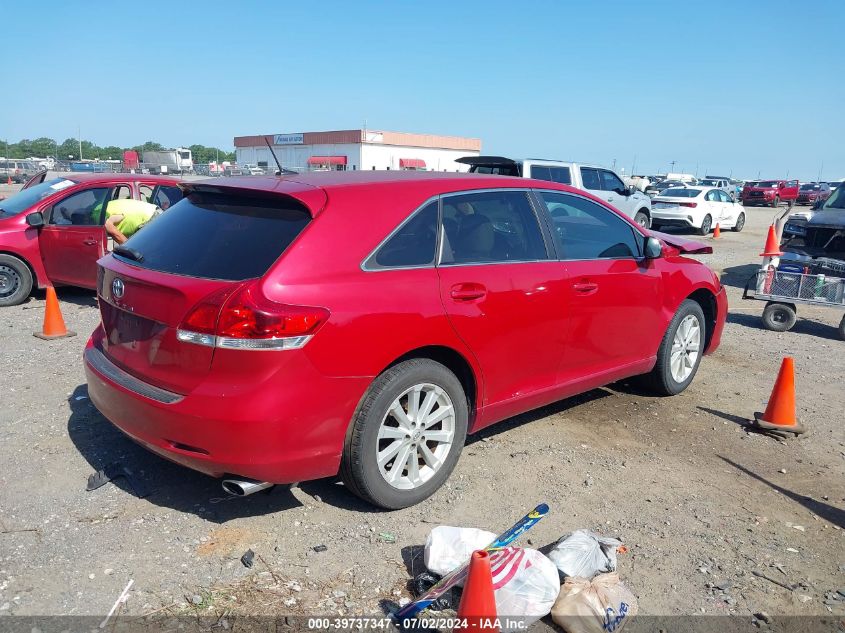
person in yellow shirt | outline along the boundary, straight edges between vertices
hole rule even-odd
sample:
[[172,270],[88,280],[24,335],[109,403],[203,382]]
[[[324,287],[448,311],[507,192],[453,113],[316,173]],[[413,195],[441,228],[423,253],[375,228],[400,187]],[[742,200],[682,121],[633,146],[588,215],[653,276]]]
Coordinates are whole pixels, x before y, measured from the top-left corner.
[[116,243],[122,244],[160,211],[156,205],[143,201],[131,199],[110,200],[106,207],[106,215],[105,228],[108,235],[112,237]]

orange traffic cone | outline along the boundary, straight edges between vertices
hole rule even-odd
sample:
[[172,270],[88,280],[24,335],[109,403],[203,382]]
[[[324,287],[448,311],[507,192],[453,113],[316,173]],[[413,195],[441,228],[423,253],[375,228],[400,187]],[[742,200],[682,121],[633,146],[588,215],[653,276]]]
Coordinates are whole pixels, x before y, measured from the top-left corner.
[[721,224],[717,223],[713,231],[712,239],[716,239],[720,238],[721,233],[720,229],[720,225]]
[[788,356],[784,358],[768,403],[764,413],[755,412],[754,426],[766,431],[785,436],[791,433],[796,435],[806,432],[805,428],[797,423],[796,414],[794,375],[794,359]]
[[61,312],[55,289],[51,286],[48,286],[46,294],[46,304],[42,332],[36,332],[32,334],[40,339],[50,340],[65,337],[75,336],[76,333],[67,329],[63,318]]
[[774,224],[770,225],[764,251],[760,256],[767,257],[778,257],[784,254],[780,251],[775,229]]
[[496,607],[489,552],[482,550],[474,551],[471,558],[467,577],[457,612],[458,620],[466,622],[466,628],[460,627],[454,630],[466,630],[498,632]]

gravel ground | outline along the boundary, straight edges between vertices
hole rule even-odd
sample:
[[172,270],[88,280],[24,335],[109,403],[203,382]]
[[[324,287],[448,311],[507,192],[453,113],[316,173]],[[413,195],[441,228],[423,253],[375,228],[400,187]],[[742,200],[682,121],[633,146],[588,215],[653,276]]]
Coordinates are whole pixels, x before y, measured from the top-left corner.
[[[282,613],[380,613],[380,601],[406,598],[408,577],[422,569],[421,545],[432,526],[441,523],[502,530],[539,502],[548,502],[552,511],[521,542],[543,548],[574,529],[587,528],[623,539],[630,551],[620,557],[620,574],[639,599],[640,614],[668,615],[769,613],[776,615],[845,614],[845,434],[843,430],[845,346],[835,332],[841,312],[802,308],[794,331],[778,334],[761,329],[762,302],[740,300],[743,282],[757,264],[772,210],[750,209],[745,231],[713,241],[715,253],[700,258],[723,274],[732,305],[720,350],[704,360],[694,384],[681,396],[656,399],[626,384],[614,384],[498,424],[471,438],[452,478],[431,500],[398,512],[373,511],[330,479],[240,499],[225,498],[218,482],[153,456],[116,431],[87,399],[81,356],[86,337],[99,321],[93,292],[59,289],[64,318],[80,336],[47,342],[32,337],[43,317],[44,293],[0,313],[0,372],[3,388],[0,426],[0,614],[105,614],[131,578],[134,582],[124,613],[141,614],[165,607],[215,614],[227,609]],[[796,357],[798,417],[811,431],[800,439],[783,442],[746,431],[746,423],[768,398],[782,356]],[[87,476],[115,461],[131,470],[136,488],[123,479],[86,493]],[[238,560],[249,547],[258,554],[251,570]],[[12,189],[0,184],[0,196]]]

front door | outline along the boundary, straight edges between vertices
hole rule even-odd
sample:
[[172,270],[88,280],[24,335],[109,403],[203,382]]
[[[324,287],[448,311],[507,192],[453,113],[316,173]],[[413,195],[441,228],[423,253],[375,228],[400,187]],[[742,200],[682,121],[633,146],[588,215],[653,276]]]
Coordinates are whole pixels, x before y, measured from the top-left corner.
[[39,247],[46,272],[52,283],[95,288],[97,277],[96,261],[106,253],[106,236],[104,226],[105,207],[111,190],[107,188],[93,188],[73,193],[59,201],[43,212],[48,222],[39,232]]
[[554,384],[566,334],[565,281],[561,276],[559,263],[550,258],[547,242],[528,194],[523,190],[493,190],[449,195],[442,198],[442,247],[438,269],[441,299],[454,329],[474,355],[481,368],[483,383],[482,403],[486,406],[514,401]]
[[633,217],[636,210],[633,206],[634,202],[627,193],[627,188],[620,178],[614,172],[607,170],[600,170],[600,174],[602,189],[605,195],[603,197],[613,206],[629,217]]
[[598,376],[612,374],[655,355],[664,331],[658,325],[662,319],[660,312],[661,277],[641,254],[643,238],[629,223],[607,208],[578,195],[547,191],[537,191],[551,215],[554,238],[563,271],[560,275],[567,279],[567,297],[565,303],[569,316],[566,348],[560,359],[557,382],[562,384],[595,383]]

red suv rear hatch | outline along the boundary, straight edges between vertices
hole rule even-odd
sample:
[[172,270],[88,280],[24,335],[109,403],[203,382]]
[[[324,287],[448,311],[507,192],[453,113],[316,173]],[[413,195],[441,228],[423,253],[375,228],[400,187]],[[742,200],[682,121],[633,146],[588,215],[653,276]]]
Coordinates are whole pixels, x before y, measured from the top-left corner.
[[105,336],[101,350],[114,364],[150,384],[178,393],[187,393],[209,373],[214,351],[214,341],[185,341],[184,326],[187,317],[209,309],[212,329],[220,310],[227,299],[264,274],[311,220],[311,212],[301,203],[287,195],[262,196],[248,191],[215,187],[213,191],[196,190],[135,234],[128,242],[100,261],[98,292]]

